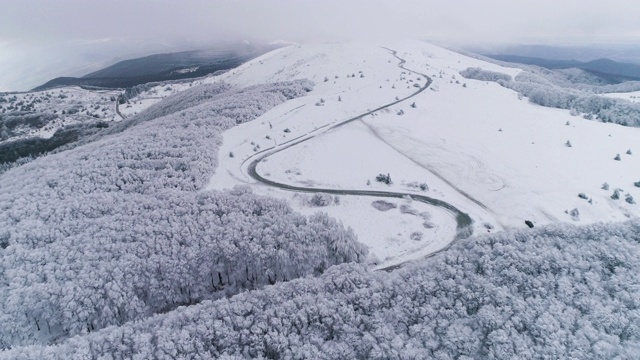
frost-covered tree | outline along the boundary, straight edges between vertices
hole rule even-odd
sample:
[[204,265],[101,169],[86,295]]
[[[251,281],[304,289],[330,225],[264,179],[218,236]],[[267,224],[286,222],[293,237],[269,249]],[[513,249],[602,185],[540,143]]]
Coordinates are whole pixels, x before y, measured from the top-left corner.
[[314,194],[309,198],[307,202],[309,206],[316,207],[323,207],[331,205],[334,201],[334,199],[331,195],[324,193],[318,193]]
[[499,81],[497,80],[509,81],[511,80],[511,76],[501,73],[485,70],[476,66],[475,68],[468,68],[460,72],[460,76],[461,75],[466,78],[484,81]]

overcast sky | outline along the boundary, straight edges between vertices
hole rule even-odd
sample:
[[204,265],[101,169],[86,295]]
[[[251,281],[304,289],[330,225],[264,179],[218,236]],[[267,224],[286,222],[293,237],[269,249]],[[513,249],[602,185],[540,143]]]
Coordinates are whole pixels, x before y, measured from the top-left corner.
[[285,38],[297,41],[360,38],[375,38],[379,36],[428,37],[459,42],[474,41],[580,41],[626,40],[640,36],[640,2],[629,0],[481,0],[386,0],[324,0],[320,1],[288,0],[219,1],[211,0],[26,0],[3,0],[0,15],[0,36],[10,39],[44,40],[77,38],[92,39],[138,35],[142,37],[173,36],[212,38],[236,34],[245,37]]
[[273,40],[279,39],[306,42],[352,40],[386,41],[395,38],[419,38],[459,45],[514,42],[544,44],[637,43],[640,37],[640,2],[631,0],[343,0],[227,0],[2,0],[0,7],[0,67],[0,90],[9,65],[17,62],[24,63],[25,54],[62,42],[89,43],[117,39],[124,42],[133,39],[146,41],[178,43],[184,41],[204,42],[225,39]]

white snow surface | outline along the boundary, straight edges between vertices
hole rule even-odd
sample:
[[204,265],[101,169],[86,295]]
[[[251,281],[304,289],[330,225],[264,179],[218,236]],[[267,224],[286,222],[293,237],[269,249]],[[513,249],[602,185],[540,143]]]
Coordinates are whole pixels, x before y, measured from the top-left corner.
[[630,101],[634,103],[640,102],[640,91],[634,91],[636,92],[615,93],[608,93],[602,94],[603,96],[608,97],[626,100]]
[[[227,73],[199,81],[207,82],[224,81],[237,86],[305,78],[315,81],[317,87],[307,96],[286,102],[254,121],[233,128],[224,134],[219,167],[207,189],[229,188],[237,184],[250,184],[257,192],[288,199],[295,209],[304,213],[324,210],[355,230],[361,242],[368,244],[380,267],[415,259],[442,248],[453,239],[456,225],[452,215],[444,210],[413,201],[410,206],[432,215],[433,229],[424,228],[422,219],[395,209],[383,212],[370,206],[376,198],[357,196],[340,196],[340,204],[318,208],[310,207],[302,194],[280,190],[260,184],[248,177],[246,170],[255,153],[316,131],[320,135],[269,157],[258,165],[257,172],[268,179],[296,186],[339,189],[380,190],[422,194],[448,202],[473,217],[475,233],[525,227],[525,219],[537,225],[560,222],[583,223],[623,220],[640,215],[639,205],[625,202],[625,195],[629,194],[640,201],[640,190],[633,183],[640,180],[640,129],[598,122],[570,116],[569,111],[542,107],[518,99],[517,93],[493,83],[464,79],[458,72],[472,66],[515,76],[521,70],[484,62],[423,42],[409,41],[385,45],[407,61],[406,67],[434,78],[430,88],[411,99],[344,126],[323,133],[321,127],[339,122],[413,93],[426,79],[398,68],[398,60],[378,44],[334,44],[294,45],[268,53]],[[394,182],[390,185],[375,182],[375,175],[389,173]],[[620,200],[610,199],[615,188],[623,189]],[[410,235],[416,232],[424,234],[421,241],[410,240]],[[414,185],[424,182],[430,187],[425,192]],[[579,217],[569,216],[572,209],[578,209]],[[399,205],[406,200],[386,199]],[[606,181],[611,190],[600,189]],[[589,199],[578,198],[578,193],[584,193]],[[621,161],[613,160],[620,153]]]

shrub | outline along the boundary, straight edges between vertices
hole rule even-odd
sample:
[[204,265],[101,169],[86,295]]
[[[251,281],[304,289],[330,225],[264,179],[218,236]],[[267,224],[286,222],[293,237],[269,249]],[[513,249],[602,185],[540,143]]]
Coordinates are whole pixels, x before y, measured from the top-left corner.
[[331,195],[324,193],[316,193],[312,195],[308,201],[308,205],[314,207],[323,207],[331,205],[333,201],[333,199]]
[[612,195],[611,194],[611,199],[616,200],[620,199],[620,191],[619,189],[615,189]]
[[569,214],[574,221],[579,221],[579,216],[580,214],[578,209],[576,207],[569,212]]
[[382,211],[386,211],[397,208],[397,205],[383,200],[376,200],[371,203],[372,206],[376,209]]
[[377,175],[376,177],[376,181],[390,185],[392,182],[391,178],[389,174],[385,174],[387,175],[380,173],[382,174]]
[[409,206],[410,205],[403,204],[399,206],[400,213],[404,214],[419,215],[417,211]]

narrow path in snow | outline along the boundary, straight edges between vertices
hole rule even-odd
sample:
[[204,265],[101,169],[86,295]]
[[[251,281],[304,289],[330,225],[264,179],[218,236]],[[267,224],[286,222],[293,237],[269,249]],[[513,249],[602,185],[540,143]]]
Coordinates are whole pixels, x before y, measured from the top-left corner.
[[121,120],[126,120],[127,118],[120,112],[119,107],[119,97],[117,97],[115,103],[115,110],[118,115],[123,119]]
[[[444,209],[454,215],[457,226],[456,234],[453,240],[445,247],[428,255],[429,257],[449,248],[455,240],[468,237],[473,233],[472,225],[473,221],[470,216],[449,203],[439,199],[417,194],[385,191],[353,190],[304,187],[286,184],[267,179],[258,174],[256,167],[263,160],[272,155],[300,144],[317,136],[328,132],[354,121],[360,120],[367,116],[411,98],[423,92],[431,85],[433,80],[429,76],[403,67],[406,61],[398,56],[396,51],[384,47],[401,62],[397,66],[404,70],[421,76],[427,79],[426,83],[415,92],[405,97],[343,121],[326,125],[289,141],[261,151],[248,158],[243,162],[242,167],[247,161],[251,161],[247,168],[248,175],[260,183],[280,189],[290,191],[312,193],[323,193],[339,195],[366,196],[376,197],[399,198],[409,197],[414,200]],[[398,264],[381,270],[389,271],[399,268],[403,264]]]

